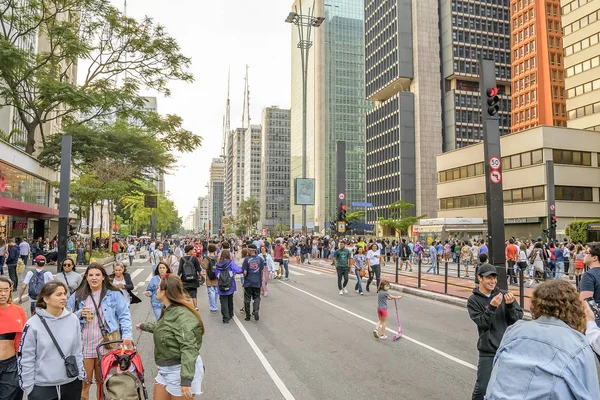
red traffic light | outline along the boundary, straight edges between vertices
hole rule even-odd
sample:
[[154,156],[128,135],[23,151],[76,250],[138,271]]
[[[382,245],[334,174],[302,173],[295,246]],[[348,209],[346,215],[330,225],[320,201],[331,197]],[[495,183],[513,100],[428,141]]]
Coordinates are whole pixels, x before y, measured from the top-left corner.
[[488,97],[493,97],[497,95],[499,91],[497,87],[492,87],[494,88],[487,89],[487,91],[486,92]]
[[553,215],[552,218],[552,220],[556,221],[557,220],[557,216],[555,215]]
[[346,211],[347,207],[345,204],[342,204],[341,206],[341,210],[344,211]]

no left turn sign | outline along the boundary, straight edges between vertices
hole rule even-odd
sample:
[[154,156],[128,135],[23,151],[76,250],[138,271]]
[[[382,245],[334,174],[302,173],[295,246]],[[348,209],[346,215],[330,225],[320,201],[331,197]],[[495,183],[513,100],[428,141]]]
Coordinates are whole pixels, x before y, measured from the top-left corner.
[[492,170],[490,174],[490,179],[492,183],[497,184],[501,182],[502,180],[502,176],[500,172],[496,170]]

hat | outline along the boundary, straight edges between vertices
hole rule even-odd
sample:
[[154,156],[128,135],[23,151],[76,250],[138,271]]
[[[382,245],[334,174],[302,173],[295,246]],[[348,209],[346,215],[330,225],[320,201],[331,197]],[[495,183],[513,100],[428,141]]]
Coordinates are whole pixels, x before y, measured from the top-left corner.
[[36,262],[34,263],[38,263],[41,262],[46,263],[46,257],[42,255],[37,255],[39,256],[36,256],[34,260]]
[[254,244],[250,244],[246,247],[249,249],[253,250],[257,250],[257,246]]
[[542,241],[542,237],[540,236],[538,236],[537,239],[537,241]]
[[478,275],[486,277],[486,276],[493,275],[498,275],[496,268],[496,267],[490,264],[484,264],[480,266],[478,271]]

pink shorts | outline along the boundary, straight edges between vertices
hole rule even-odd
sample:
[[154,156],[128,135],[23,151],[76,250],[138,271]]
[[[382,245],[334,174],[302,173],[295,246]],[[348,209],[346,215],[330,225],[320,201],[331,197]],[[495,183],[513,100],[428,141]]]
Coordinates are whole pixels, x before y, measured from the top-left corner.
[[383,317],[387,318],[388,314],[388,310],[386,309],[378,308],[377,311],[378,317]]

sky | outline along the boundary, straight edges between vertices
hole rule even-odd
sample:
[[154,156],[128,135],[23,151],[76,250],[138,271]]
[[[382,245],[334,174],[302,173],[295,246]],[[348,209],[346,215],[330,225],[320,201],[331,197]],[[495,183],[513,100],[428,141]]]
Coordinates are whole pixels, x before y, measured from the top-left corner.
[[[191,71],[196,79],[192,85],[173,81],[169,86],[172,92],[171,97],[158,96],[158,113],[163,114],[177,114],[184,119],[184,127],[203,137],[202,146],[192,153],[176,154],[178,168],[166,177],[166,189],[178,209],[180,216],[185,218],[197,203],[197,197],[208,194],[209,171],[211,160],[221,154],[223,130],[223,119],[226,104],[228,67],[231,69],[231,129],[241,127],[244,87],[245,65],[249,65],[250,107],[251,123],[260,124],[262,108],[275,105],[285,109],[290,107],[291,65],[291,25],[284,22],[294,0],[127,0],[127,15],[137,19],[148,16],[165,27],[167,32],[177,40],[183,54],[192,59]],[[114,4],[122,9],[125,0],[111,0]],[[142,95],[156,95],[144,91]]]

